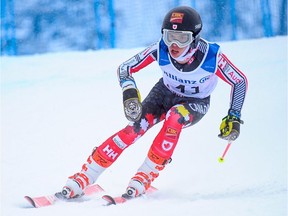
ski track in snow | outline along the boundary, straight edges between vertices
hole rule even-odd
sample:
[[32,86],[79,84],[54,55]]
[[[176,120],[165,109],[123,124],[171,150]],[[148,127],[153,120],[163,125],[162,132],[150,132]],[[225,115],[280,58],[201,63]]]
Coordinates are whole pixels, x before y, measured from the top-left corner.
[[[116,75],[116,69],[120,63],[143,49],[120,50],[122,49],[79,52],[69,52],[17,57],[1,57],[1,215],[8,216],[95,215],[129,215],[145,216],[149,215],[182,216],[287,216],[287,37],[275,37],[273,38],[220,43],[223,51],[237,67],[241,69],[248,77],[249,87],[242,113],[244,122],[239,139],[233,143],[227,154],[223,165],[217,162],[227,143],[217,138],[219,124],[229,108],[229,99],[230,87],[220,80],[211,100],[211,108],[203,120],[196,125],[184,130],[173,156],[173,160],[153,184],[160,190],[145,198],[137,199],[122,205],[104,207],[100,195],[93,196],[83,203],[69,203],[59,202],[53,206],[36,209],[30,207],[23,197],[27,195],[36,196],[54,193],[64,185],[67,177],[79,171],[92,149],[127,124],[122,108],[122,98]],[[152,141],[162,125],[160,122],[135,144],[125,151],[114,165],[100,177],[98,182],[110,195],[120,195],[124,190],[130,178],[144,159]],[[134,75],[143,99],[160,77],[162,72],[154,62],[152,65]]]

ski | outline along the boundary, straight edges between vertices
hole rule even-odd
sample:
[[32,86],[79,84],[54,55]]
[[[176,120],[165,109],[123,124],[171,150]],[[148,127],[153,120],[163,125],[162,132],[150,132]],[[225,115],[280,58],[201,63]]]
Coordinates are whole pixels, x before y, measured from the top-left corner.
[[[103,205],[107,206],[121,204],[122,204],[128,201],[136,199],[134,198],[132,198],[125,194],[122,194],[124,195],[114,197],[109,195],[103,195],[102,198],[103,199],[106,201],[106,204]],[[157,191],[157,188],[156,188],[152,186],[146,191],[145,195],[147,195],[151,194],[156,191]],[[140,198],[141,196],[137,197],[136,198]]]
[[[54,195],[50,195],[35,197],[26,196],[24,197],[34,208],[38,208],[52,205],[56,202],[60,200],[66,201],[63,199],[57,198],[55,194]],[[85,188],[84,191],[84,195],[86,196],[90,196],[104,191],[104,190],[100,185],[96,184],[92,185],[90,185]],[[70,199],[72,200],[66,200],[71,202],[76,201],[83,201],[80,196],[80,198]]]

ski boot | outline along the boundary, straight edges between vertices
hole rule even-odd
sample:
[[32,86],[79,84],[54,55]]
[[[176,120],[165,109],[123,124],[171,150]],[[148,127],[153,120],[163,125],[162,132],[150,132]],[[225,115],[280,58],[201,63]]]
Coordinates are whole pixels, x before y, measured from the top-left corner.
[[62,191],[55,194],[56,197],[60,199],[67,200],[72,199],[79,198],[84,195],[84,193],[80,185],[77,181],[76,179],[69,178],[66,183],[66,184],[62,189]]

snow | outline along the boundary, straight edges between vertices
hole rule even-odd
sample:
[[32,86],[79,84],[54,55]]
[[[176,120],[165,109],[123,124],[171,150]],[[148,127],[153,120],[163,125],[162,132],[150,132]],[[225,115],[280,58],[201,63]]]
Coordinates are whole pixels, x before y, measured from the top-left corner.
[[[135,215],[139,216],[156,215],[173,216],[177,215],[226,216],[287,216],[287,37],[275,37],[273,38],[221,43],[222,49],[232,62],[246,74],[249,82],[249,87],[242,114],[245,124],[241,126],[241,135],[232,145],[227,154],[224,163],[220,164],[217,160],[224,150],[227,143],[217,137],[221,119],[226,115],[229,105],[230,87],[220,80],[212,96],[210,110],[203,120],[193,127],[184,130],[174,154],[172,163],[165,168],[153,185],[160,190],[146,199],[138,199],[123,205],[108,207],[101,206],[101,201],[98,196],[84,203],[59,203],[53,206],[36,209],[30,208],[27,202],[22,198],[26,195],[35,196],[54,193],[62,188],[67,177],[79,171],[94,147],[100,144],[107,138],[125,126],[127,122],[123,114],[121,90],[118,84],[116,73],[118,65],[142,49],[122,49],[81,52],[69,52],[19,57],[1,57],[1,216],[20,216],[83,215],[87,216],[104,215]],[[153,139],[161,127],[161,122],[123,153],[116,163],[103,173],[98,182],[110,195],[120,195],[124,190],[129,180],[143,161]],[[157,64],[153,64],[134,75],[143,98],[162,74]]]

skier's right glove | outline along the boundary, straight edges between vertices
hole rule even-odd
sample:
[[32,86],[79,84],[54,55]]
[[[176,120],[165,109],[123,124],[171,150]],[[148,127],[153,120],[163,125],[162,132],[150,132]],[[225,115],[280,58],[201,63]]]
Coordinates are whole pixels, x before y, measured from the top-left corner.
[[227,116],[222,119],[222,122],[220,126],[220,133],[218,136],[218,137],[226,140],[233,141],[237,139],[240,134],[240,124],[243,124],[244,122],[234,115],[228,114]]
[[141,98],[140,94],[137,88],[130,88],[126,89],[123,89],[123,99],[124,111],[126,118],[130,121],[136,122],[137,121],[141,118],[142,113],[142,109]]

